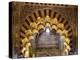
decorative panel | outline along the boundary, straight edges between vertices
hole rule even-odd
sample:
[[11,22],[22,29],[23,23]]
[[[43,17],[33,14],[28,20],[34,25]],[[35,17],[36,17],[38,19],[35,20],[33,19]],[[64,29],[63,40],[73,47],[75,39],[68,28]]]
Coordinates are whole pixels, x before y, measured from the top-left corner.
[[9,5],[9,57],[12,58],[23,58],[34,57],[38,57],[55,56],[61,56],[74,55],[78,54],[78,6],[76,5],[57,4],[46,3],[42,3],[26,2],[10,2]]

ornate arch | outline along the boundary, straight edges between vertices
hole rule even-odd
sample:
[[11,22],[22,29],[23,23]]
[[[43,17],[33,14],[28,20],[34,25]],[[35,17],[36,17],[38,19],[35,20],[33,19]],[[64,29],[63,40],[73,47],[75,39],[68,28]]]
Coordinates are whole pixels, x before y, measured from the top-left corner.
[[32,13],[32,15],[27,16],[25,19],[25,21],[22,25],[20,31],[20,38],[21,38],[20,42],[22,43],[20,47],[21,47],[21,52],[24,57],[28,57],[29,55],[29,50],[30,52],[29,48],[33,45],[31,45],[31,40],[35,39],[34,38],[34,34],[39,34],[39,31],[42,30],[40,29],[45,30],[45,27],[49,27],[52,31],[54,28],[57,32],[58,33],[59,33],[64,40],[64,46],[67,46],[64,48],[64,52],[65,52],[67,56],[69,53],[69,52],[71,49],[70,44],[71,44],[70,40],[71,42],[72,33],[72,29],[70,25],[69,26],[67,19],[66,21],[65,17],[60,14],[56,12],[54,12],[50,9],[44,9],[42,10],[38,10]]

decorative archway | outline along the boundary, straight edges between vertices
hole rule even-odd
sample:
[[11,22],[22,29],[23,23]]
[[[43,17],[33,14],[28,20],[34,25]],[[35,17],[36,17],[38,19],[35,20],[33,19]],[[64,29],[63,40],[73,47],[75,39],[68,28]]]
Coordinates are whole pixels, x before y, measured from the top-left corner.
[[70,41],[72,34],[72,29],[68,23],[68,21],[64,19],[64,17],[60,14],[56,12],[51,11],[53,10],[47,9],[42,9],[44,10],[40,10],[33,12],[33,14],[27,17],[25,20],[24,24],[22,24],[20,31],[20,38],[21,38],[20,42],[22,43],[20,47],[21,47],[21,52],[19,53],[22,53],[23,57],[27,57],[31,56],[34,57],[35,55],[33,51],[31,41],[35,39],[35,36],[33,35],[36,35],[40,33],[40,30],[45,30],[46,27],[50,28],[52,31],[55,30],[56,30],[56,32],[60,34],[61,37],[64,41],[64,47],[65,45],[64,50],[64,55],[68,55],[70,50],[71,50],[70,43],[71,45]]

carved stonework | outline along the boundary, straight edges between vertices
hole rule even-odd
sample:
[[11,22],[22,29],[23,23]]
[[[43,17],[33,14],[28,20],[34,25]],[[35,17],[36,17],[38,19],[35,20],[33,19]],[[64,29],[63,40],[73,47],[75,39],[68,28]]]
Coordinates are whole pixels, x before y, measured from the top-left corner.
[[78,23],[78,6],[76,5],[68,5],[58,4],[42,3],[23,2],[10,2],[9,5],[9,25],[10,23],[9,28],[10,28],[9,35],[10,42],[9,43],[9,48],[10,46],[9,52],[10,50],[9,56],[12,58],[32,57],[36,57],[49,56],[60,56],[73,55],[78,54],[78,25],[77,27]]

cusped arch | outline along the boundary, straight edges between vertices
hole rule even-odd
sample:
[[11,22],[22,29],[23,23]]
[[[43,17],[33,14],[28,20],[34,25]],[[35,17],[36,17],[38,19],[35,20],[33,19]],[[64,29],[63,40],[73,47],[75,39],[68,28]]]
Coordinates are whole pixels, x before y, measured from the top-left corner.
[[64,50],[64,51],[68,56],[70,49],[71,51],[70,43],[71,39],[70,41],[72,34],[72,30],[69,24],[68,23],[68,22],[62,15],[57,13],[58,12],[54,12],[50,9],[43,9],[45,10],[40,10],[33,12],[31,16],[27,16],[27,18],[26,18],[24,23],[22,25],[20,31],[20,36],[21,40],[19,41],[23,44],[20,46],[23,46],[21,50],[21,54],[22,53],[24,57],[28,57],[30,49],[29,51],[29,47],[31,46],[31,42],[30,41],[34,39],[34,34],[38,34],[41,29],[44,30],[45,30],[45,27],[49,27],[51,30],[55,30],[54,29],[58,32],[56,33],[59,33],[64,40],[64,45],[66,46]]

